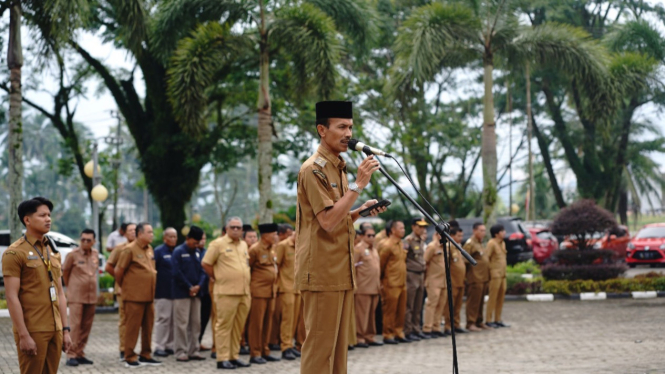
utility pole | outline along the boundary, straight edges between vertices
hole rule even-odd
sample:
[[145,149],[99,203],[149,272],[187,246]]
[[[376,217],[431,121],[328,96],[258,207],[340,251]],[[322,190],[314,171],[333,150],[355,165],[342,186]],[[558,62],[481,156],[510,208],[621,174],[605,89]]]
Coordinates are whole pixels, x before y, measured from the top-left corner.
[[105,142],[109,145],[116,145],[116,158],[111,162],[114,169],[114,182],[113,205],[113,219],[112,230],[116,230],[119,225],[118,202],[120,187],[120,178],[119,168],[121,164],[121,154],[120,147],[123,142],[121,135],[122,116],[116,111],[111,111],[111,116],[117,118],[118,122],[115,137],[109,136],[105,138]]
[[507,97],[507,110],[509,117],[509,166],[508,164],[509,170],[509,215],[512,216],[513,214],[512,210],[513,198],[513,194],[512,187],[513,183],[512,170],[512,129],[513,125],[512,110],[512,98],[510,90],[510,83],[507,79],[506,83]]
[[526,213],[526,221],[535,220],[535,195],[533,167],[532,138],[532,112],[531,93],[530,70],[530,65],[527,60],[526,69],[526,101],[527,123],[528,157],[529,179],[529,208]]

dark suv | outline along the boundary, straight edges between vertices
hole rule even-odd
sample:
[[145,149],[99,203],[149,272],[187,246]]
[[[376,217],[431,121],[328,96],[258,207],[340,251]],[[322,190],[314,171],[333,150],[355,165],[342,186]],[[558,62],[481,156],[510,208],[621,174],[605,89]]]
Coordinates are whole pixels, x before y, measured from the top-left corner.
[[[498,217],[496,223],[501,224],[505,227],[506,233],[505,239],[507,252],[507,261],[509,265],[513,265],[518,262],[528,261],[533,258],[532,238],[530,233],[523,225],[520,217]],[[482,218],[466,218],[457,220],[464,233],[464,244],[472,235],[472,227],[475,222],[482,222]],[[489,238],[489,227],[487,227],[487,235]]]

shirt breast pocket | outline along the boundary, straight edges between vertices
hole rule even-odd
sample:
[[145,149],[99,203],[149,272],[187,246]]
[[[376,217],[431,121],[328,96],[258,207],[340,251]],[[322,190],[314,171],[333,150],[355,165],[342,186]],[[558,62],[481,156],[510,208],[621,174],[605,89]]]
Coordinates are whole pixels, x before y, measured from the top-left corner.
[[270,265],[271,263],[271,261],[270,256],[266,255],[261,255],[259,259],[259,263],[262,265]]
[[341,195],[339,189],[335,187],[331,187],[330,191],[329,189],[330,196],[335,203],[341,199]]

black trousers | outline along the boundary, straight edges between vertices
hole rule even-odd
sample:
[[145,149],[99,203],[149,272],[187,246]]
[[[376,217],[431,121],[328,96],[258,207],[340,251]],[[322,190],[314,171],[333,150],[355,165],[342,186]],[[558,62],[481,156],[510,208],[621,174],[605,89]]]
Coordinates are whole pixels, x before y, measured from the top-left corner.
[[201,323],[201,327],[200,334],[198,339],[200,343],[205,332],[205,330],[210,319],[212,308],[212,299],[209,293],[201,297],[201,309],[200,313]]

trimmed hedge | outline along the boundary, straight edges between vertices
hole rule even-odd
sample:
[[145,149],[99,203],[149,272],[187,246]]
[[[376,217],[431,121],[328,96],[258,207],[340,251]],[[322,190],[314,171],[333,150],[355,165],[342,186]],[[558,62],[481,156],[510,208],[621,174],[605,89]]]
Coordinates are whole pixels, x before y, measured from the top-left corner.
[[560,294],[569,295],[574,293],[591,292],[597,292],[620,293],[636,291],[665,291],[665,276],[658,278],[646,278],[612,279],[600,281],[586,280],[551,280],[543,282],[542,289],[544,293]]
[[618,277],[621,275],[628,269],[626,265],[620,264],[598,264],[596,265],[578,265],[574,266],[560,265],[549,265],[542,267],[542,274],[545,279],[550,280],[590,280],[599,281],[613,279]]
[[100,289],[108,289],[114,287],[114,277],[107,273],[105,273],[99,277],[99,285]]
[[589,249],[585,250],[569,249],[559,250],[553,252],[550,261],[562,265],[588,265],[600,262],[603,263],[609,263],[613,262],[614,252],[610,250],[599,250]]

